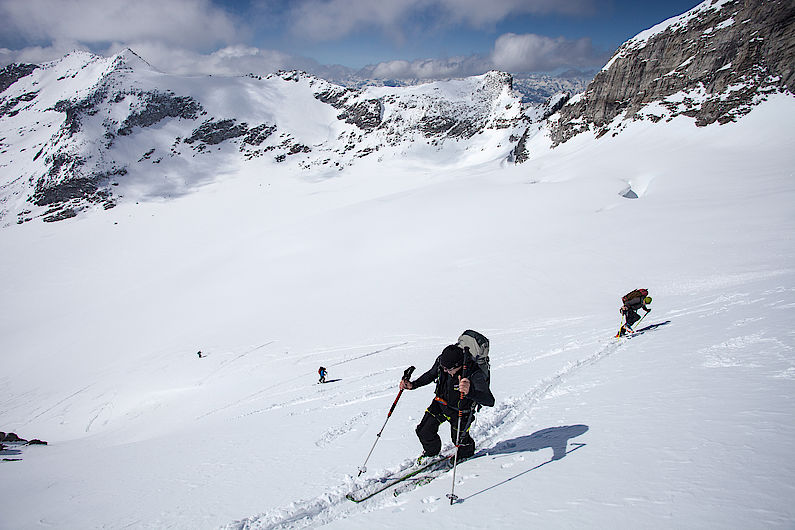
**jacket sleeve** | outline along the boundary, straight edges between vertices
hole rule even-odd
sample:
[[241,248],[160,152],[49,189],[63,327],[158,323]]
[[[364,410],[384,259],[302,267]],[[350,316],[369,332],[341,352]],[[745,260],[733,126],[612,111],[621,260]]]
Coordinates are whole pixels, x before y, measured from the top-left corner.
[[493,407],[495,403],[495,399],[486,381],[485,376],[479,368],[469,374],[470,383],[470,391],[466,397],[476,403],[485,406]]
[[439,367],[439,359],[438,356],[431,369],[413,381],[411,381],[412,389],[420,388],[429,384],[434,381],[438,377]]

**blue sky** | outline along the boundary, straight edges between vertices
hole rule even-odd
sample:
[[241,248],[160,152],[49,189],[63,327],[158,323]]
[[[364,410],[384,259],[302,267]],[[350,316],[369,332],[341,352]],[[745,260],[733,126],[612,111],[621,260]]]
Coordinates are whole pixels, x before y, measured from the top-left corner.
[[170,0],[0,0],[0,65],[16,62],[39,62],[55,59],[76,48],[109,55],[129,46],[159,69],[175,73],[235,74],[297,68],[321,73],[333,64],[357,70],[368,66],[367,73],[379,77],[448,77],[479,74],[490,69],[518,72],[600,68],[620,44],[650,26],[695,7],[697,0],[646,2],[623,0]]

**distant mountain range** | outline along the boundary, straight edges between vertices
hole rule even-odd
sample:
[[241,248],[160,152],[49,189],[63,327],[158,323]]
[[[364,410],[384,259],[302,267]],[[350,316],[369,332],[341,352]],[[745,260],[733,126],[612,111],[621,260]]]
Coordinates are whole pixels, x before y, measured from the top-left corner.
[[416,80],[382,81],[347,75],[331,82],[299,71],[236,78],[172,76],[158,72],[130,49],[108,59],[77,51],[57,61],[41,65],[15,64],[0,70],[0,225],[21,223],[38,218],[48,221],[64,220],[92,207],[110,208],[124,198],[131,200],[179,195],[248,163],[268,171],[278,166],[330,175],[368,156],[384,164],[395,157],[435,157],[467,165],[498,159],[519,163],[533,156],[526,148],[528,139],[538,134],[548,135],[551,148],[582,132],[619,134],[625,120],[665,121],[679,115],[692,117],[698,126],[736,121],[773,92],[795,93],[795,4],[784,0],[707,0],[687,13],[656,26],[625,43],[590,83],[588,73],[574,72],[558,76],[532,75],[515,77],[498,71],[464,79],[430,82]]
[[[522,103],[543,104],[556,94],[564,92],[571,94],[581,93],[598,72],[594,71],[569,70],[558,74],[528,73],[512,73],[513,89],[522,96]],[[414,86],[436,81],[446,81],[450,79],[429,80],[425,79],[382,79],[364,75],[367,71],[351,72],[345,72],[341,71],[331,75],[319,76],[333,83],[346,87],[359,89],[380,86],[401,87]]]

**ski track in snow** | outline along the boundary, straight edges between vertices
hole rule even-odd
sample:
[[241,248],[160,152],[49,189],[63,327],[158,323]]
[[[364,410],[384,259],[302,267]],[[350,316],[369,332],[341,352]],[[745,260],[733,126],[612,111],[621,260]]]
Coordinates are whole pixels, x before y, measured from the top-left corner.
[[350,432],[361,422],[368,416],[368,412],[365,411],[354,416],[339,426],[329,428],[315,443],[319,447],[323,447],[331,443],[340,437]]
[[225,367],[235,362],[253,352],[257,351],[274,343],[273,340],[251,348],[243,353],[236,356],[236,357],[222,361],[213,373],[210,374],[201,380],[199,384],[201,385],[205,383],[210,379],[217,376]]
[[[354,391],[346,390],[354,395],[350,397],[343,397],[339,395],[328,397],[324,396],[325,391],[321,388],[318,395],[296,397],[286,401],[272,403],[262,408],[257,409],[238,415],[239,418],[304,404],[318,403],[318,405],[299,412],[291,412],[290,415],[301,414],[309,410],[325,409],[336,407],[343,407],[378,399],[391,395],[395,388],[394,384],[383,384],[366,387],[355,385],[348,385]],[[363,377],[349,379],[353,382],[369,378],[389,372],[394,372],[394,367],[376,372],[371,373]],[[276,394],[272,397],[287,394],[295,394],[294,388]],[[297,379],[304,379],[303,375]],[[275,388],[272,386],[267,389]]]
[[94,385],[92,383],[84,387],[70,395],[62,399],[38,414],[29,419],[24,425],[28,425],[29,424],[63,404],[84,392]]
[[103,404],[96,408],[87,424],[85,431],[87,434],[91,429],[94,423],[107,411],[107,415],[105,419],[102,423],[107,425],[108,419],[114,407],[114,402],[111,400],[103,403]]
[[402,346],[408,345],[410,343],[407,341],[402,343],[390,346],[362,355],[336,362],[328,365],[331,367],[338,366],[343,364],[368,357],[374,355],[388,351]]
[[[259,398],[273,390],[280,387],[290,388],[280,394],[292,393],[293,383],[302,380],[306,377],[302,375],[286,380],[280,381],[239,399],[199,415],[196,419],[200,419]],[[319,397],[303,397],[281,403],[271,404],[263,408],[241,414],[237,417],[242,417],[265,412],[288,406],[316,401]],[[391,345],[365,354],[333,363],[329,363],[328,366],[334,366],[382,353],[407,345],[408,341],[403,343]],[[380,394],[375,393],[367,395],[361,398],[343,403],[346,405],[378,398]],[[315,357],[320,354],[328,355],[329,351],[318,351],[305,355],[304,357]],[[271,341],[236,357],[233,361],[255,350],[275,342]],[[349,347],[341,350],[346,352],[356,348]],[[371,377],[378,373],[371,373],[364,377]],[[387,391],[385,387],[381,392]]]
[[[353,504],[344,497],[352,488],[379,481],[386,477],[385,473],[380,476],[362,480],[349,476],[337,487],[315,498],[299,501],[229,524],[225,528],[232,530],[303,528],[321,525],[357,514],[370,512],[395,503],[393,497],[388,495],[370,500],[363,504]],[[503,399],[492,409],[481,412],[473,428],[473,434],[481,447],[492,447],[511,433],[516,426],[518,420],[531,414],[535,406],[544,398],[551,395],[573,375],[615,353],[627,348],[629,340],[612,338],[607,340],[595,339],[593,343],[601,345],[590,355],[568,363],[553,375],[542,380],[524,394]],[[329,429],[316,444],[326,445],[349,431],[367,415],[361,414],[350,419],[341,426]],[[406,469],[412,465],[413,459],[407,459],[401,463],[396,471]],[[551,357],[556,352],[549,352],[536,358]],[[512,366],[517,364],[509,361],[503,366]],[[609,333],[606,329],[599,337]]]

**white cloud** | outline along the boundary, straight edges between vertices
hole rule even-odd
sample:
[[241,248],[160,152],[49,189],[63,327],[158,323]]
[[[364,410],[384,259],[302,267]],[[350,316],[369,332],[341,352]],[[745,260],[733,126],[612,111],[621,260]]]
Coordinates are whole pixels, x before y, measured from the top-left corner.
[[[183,48],[176,48],[153,42],[141,42],[129,45],[135,52],[160,71],[178,75],[241,75],[250,73],[265,75],[283,69],[309,69],[318,64],[313,61],[273,50],[267,50],[241,45],[231,46],[206,54]],[[106,51],[106,55],[114,54],[127,47],[127,44],[115,44]]]
[[378,2],[370,0],[308,0],[294,5],[289,14],[293,32],[308,38],[318,40],[334,40],[348,35],[361,28],[375,26],[380,30],[394,31],[410,11],[425,0],[407,0],[399,2]]
[[293,33],[318,40],[330,40],[340,38],[360,30],[375,29],[383,31],[399,40],[404,38],[407,28],[425,25],[429,29],[463,24],[477,28],[492,25],[512,15],[557,13],[564,14],[585,14],[593,12],[594,0],[491,0],[487,2],[480,0],[407,0],[380,2],[369,0],[306,0],[292,4],[290,15]]
[[590,68],[601,66],[607,59],[607,55],[594,49],[589,39],[570,40],[563,38],[552,38],[531,34],[520,35],[509,33],[501,36],[496,40],[491,54],[487,57],[476,55],[446,59],[429,59],[410,61],[399,60],[383,62],[367,69],[367,74],[375,78],[384,79],[432,79],[478,75],[490,70],[500,70],[514,73],[550,71],[560,68],[569,68],[573,67]]
[[282,52],[254,48],[239,44],[250,37],[250,30],[246,25],[212,4],[210,0],[82,0],[0,0],[0,23],[3,27],[3,41],[24,44],[14,49],[0,49],[0,65],[15,62],[41,63],[61,58],[76,48],[110,56],[128,46],[157,68],[168,73],[234,75],[251,72],[266,73],[296,65],[312,65],[311,60],[298,58]]
[[491,60],[495,68],[511,72],[549,71],[559,67],[590,67],[601,65],[606,58],[593,48],[590,39],[569,40],[561,37],[553,38],[532,34],[517,35],[512,33],[501,35],[496,41],[491,56]]
[[158,70],[167,73],[177,75],[208,75],[231,76],[249,74],[266,75],[275,71],[296,69],[319,72],[324,69],[313,60],[280,52],[239,45],[225,47],[211,53],[201,53],[190,49],[171,46],[158,42],[114,43],[104,50],[91,50],[77,43],[68,43],[64,42],[48,47],[30,47],[19,50],[0,48],[0,67],[13,63],[25,63],[40,64],[59,59],[74,50],[90,51],[105,56],[111,56],[129,48]]
[[12,37],[28,43],[71,41],[89,44],[108,42],[128,42],[152,40],[190,48],[210,47],[222,43],[233,43],[239,40],[238,32],[248,33],[225,12],[213,6],[209,0],[104,0],[100,2],[93,0],[5,0],[0,3],[0,18],[6,38]]
[[21,63],[40,64],[62,58],[65,55],[72,51],[77,50],[90,51],[87,47],[76,42],[72,41],[62,41],[48,46],[34,46],[16,50],[5,48],[0,49],[0,67],[13,63]]
[[380,79],[431,79],[463,77],[480,74],[490,69],[490,64],[478,56],[444,59],[431,59],[417,60],[412,62],[399,60],[380,63],[371,69],[369,73],[372,77]]
[[594,6],[594,0],[491,0],[487,2],[480,0],[432,0],[428,3],[437,3],[444,8],[446,18],[450,21],[462,22],[475,27],[481,27],[494,24],[512,15],[533,14],[545,14],[556,13],[570,15],[581,15],[593,12]]
[[[263,49],[244,44],[250,41],[253,23],[240,21],[207,0],[56,0],[0,0],[1,43],[9,47],[0,49],[0,66],[14,62],[40,63],[57,59],[77,48],[110,55],[128,46],[161,71],[177,74],[239,75],[251,72],[265,74],[281,69],[302,69],[322,75],[331,71],[312,60],[276,50]],[[399,40],[407,37],[403,30],[413,32],[410,36],[442,26],[486,26],[516,14],[557,12],[570,14],[587,12],[594,0],[492,0],[487,4],[479,0],[408,0],[377,2],[370,0],[297,0],[287,4],[279,19],[292,21],[294,30],[300,29],[302,38],[328,39],[341,38],[365,28],[374,29]],[[504,34],[498,38],[490,55],[384,62],[365,69],[368,74],[380,78],[411,78],[428,79],[474,75],[493,69],[515,72],[550,70],[559,67],[590,67],[602,65],[606,59],[594,50],[589,39],[571,40],[533,35]]]

